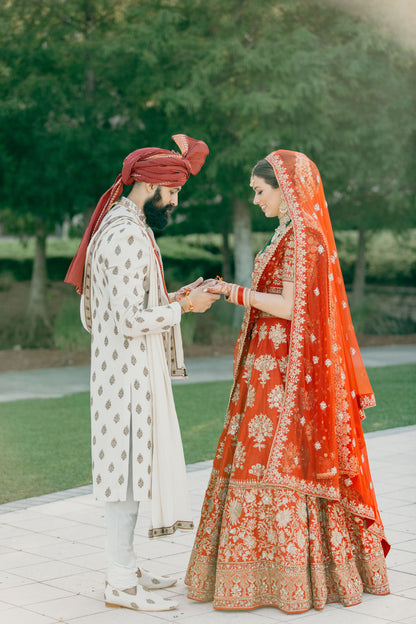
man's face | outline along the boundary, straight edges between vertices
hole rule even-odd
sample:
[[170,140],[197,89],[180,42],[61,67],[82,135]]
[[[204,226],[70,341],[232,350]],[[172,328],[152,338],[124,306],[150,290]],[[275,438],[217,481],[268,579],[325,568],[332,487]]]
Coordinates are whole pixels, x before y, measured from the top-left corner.
[[178,202],[178,194],[182,187],[176,187],[172,188],[163,186],[158,186],[155,191],[154,195],[145,202],[143,208],[147,224],[152,228],[161,230],[165,228],[168,222],[169,216]]

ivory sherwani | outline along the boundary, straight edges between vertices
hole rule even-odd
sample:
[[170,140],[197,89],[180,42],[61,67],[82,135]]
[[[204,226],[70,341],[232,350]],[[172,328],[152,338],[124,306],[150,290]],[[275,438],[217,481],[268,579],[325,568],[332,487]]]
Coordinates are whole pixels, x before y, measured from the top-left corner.
[[178,302],[170,303],[165,289],[160,254],[152,233],[135,204],[123,197],[106,215],[88,248],[81,313],[84,326],[91,331],[91,422],[93,485],[96,498],[103,501],[125,501],[130,464],[134,501],[152,499],[152,523],[150,536],[173,532],[177,527],[188,528],[192,526],[187,494],[184,456],[173,398],[170,376],[186,376],[180,332],[181,308]]

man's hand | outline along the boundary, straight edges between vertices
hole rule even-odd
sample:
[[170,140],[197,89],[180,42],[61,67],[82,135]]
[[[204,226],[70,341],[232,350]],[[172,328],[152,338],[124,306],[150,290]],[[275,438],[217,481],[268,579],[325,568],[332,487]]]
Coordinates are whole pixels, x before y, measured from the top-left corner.
[[192,309],[191,311],[200,313],[204,312],[209,309],[214,302],[220,298],[220,295],[208,292],[204,283],[191,291],[188,297],[185,297],[185,300],[188,299],[192,305]]
[[193,290],[202,284],[204,281],[203,277],[199,277],[198,279],[193,282],[180,288],[177,292],[180,298],[181,297],[185,296],[187,292],[189,292]]
[[182,287],[177,291],[173,293],[169,293],[169,301],[179,301],[189,293],[204,282],[203,277],[199,277],[198,279],[191,283]]
[[209,309],[214,302],[221,297],[217,294],[208,292],[207,287],[207,282],[214,282],[217,280],[206,280],[205,283],[202,279],[199,286],[195,287],[182,297],[179,301],[183,312],[189,312],[202,313]]

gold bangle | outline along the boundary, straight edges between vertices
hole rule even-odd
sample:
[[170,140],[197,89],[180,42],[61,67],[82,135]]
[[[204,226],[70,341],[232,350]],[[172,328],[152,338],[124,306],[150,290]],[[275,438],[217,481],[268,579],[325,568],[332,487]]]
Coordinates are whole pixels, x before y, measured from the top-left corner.
[[233,284],[232,286],[230,298],[231,303],[237,305],[237,298],[238,290],[238,286],[237,284]]
[[186,313],[191,311],[194,307],[188,295],[184,296],[186,297],[181,298],[178,302],[180,305],[183,313]]

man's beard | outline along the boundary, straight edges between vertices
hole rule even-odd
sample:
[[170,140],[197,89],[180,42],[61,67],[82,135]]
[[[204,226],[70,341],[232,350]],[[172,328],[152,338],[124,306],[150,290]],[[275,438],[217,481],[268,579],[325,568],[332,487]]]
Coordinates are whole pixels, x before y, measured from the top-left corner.
[[152,198],[145,201],[143,208],[147,224],[152,228],[161,230],[165,228],[168,222],[169,212],[173,206],[169,204],[165,206],[160,206],[161,196],[160,188],[158,186]]

